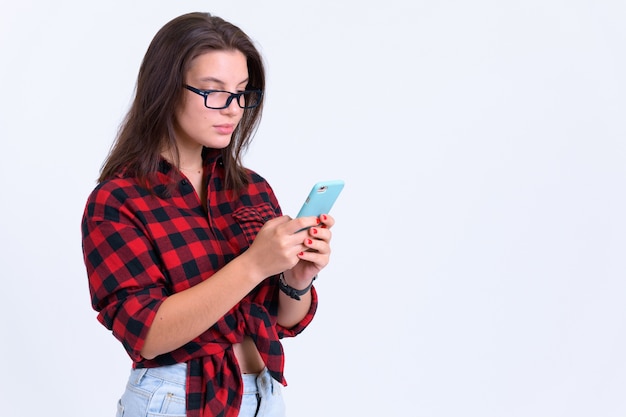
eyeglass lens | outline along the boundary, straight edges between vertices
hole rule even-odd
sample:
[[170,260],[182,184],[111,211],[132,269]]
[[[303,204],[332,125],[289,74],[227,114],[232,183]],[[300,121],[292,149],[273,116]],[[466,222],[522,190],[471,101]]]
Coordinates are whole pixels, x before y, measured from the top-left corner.
[[231,104],[231,100],[236,98],[238,105],[243,108],[254,107],[259,104],[261,97],[260,91],[248,91],[236,94],[232,94],[229,92],[213,91],[206,95],[206,106],[213,108],[225,108]]

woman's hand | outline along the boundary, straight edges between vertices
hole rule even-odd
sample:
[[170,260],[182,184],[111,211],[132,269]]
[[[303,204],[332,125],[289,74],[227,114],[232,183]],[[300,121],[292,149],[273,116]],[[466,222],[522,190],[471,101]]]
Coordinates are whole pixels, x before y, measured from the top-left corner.
[[298,289],[306,287],[317,274],[321,270],[329,263],[331,251],[330,243],[332,236],[331,228],[335,223],[334,217],[326,214],[322,214],[319,219],[313,218],[317,225],[297,234],[305,234],[302,243],[305,249],[297,254],[299,261],[286,276],[287,283],[291,286]]
[[268,277],[293,268],[300,260],[299,254],[309,249],[304,243],[307,236],[307,229],[319,225],[315,217],[306,217],[293,219],[287,215],[268,220],[259,231],[251,245],[239,258],[244,258],[250,269],[254,271],[256,278],[259,282]]
[[331,228],[335,222],[331,216],[323,215],[319,218],[313,217],[305,217],[293,219],[288,216],[283,216],[267,221],[260,230],[252,244],[242,255],[250,262],[250,267],[255,269],[258,273],[257,278],[259,282],[265,278],[289,270],[289,283],[295,286],[303,283],[305,287],[317,273],[328,264],[330,253]]

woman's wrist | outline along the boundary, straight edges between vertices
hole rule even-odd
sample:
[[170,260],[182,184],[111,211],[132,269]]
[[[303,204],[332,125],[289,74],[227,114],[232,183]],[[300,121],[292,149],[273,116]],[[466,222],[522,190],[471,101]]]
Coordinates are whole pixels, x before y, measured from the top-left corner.
[[241,271],[245,271],[245,276],[254,283],[255,287],[257,285],[271,275],[271,273],[267,274],[262,270],[261,266],[251,254],[250,251],[246,251],[238,256],[232,261],[228,264],[237,264],[237,266]]
[[317,275],[313,277],[309,284],[303,288],[295,288],[291,286],[286,282],[284,273],[279,274],[279,289],[291,298],[296,300],[300,300],[302,296],[309,292],[314,282],[317,277]]

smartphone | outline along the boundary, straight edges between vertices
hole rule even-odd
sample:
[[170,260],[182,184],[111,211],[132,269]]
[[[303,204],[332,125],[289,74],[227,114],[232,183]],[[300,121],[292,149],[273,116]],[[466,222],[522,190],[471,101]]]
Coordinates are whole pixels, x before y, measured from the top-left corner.
[[328,213],[334,204],[340,193],[344,187],[344,180],[332,180],[330,181],[322,181],[315,184],[312,188],[300,210],[296,217],[317,216]]

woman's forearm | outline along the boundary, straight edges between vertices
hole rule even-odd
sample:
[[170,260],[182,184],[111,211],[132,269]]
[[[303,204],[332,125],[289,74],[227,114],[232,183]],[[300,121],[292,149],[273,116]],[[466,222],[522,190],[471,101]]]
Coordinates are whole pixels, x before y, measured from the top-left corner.
[[144,344],[141,350],[141,356],[147,359],[152,359],[161,354],[173,351],[199,336],[212,326],[253,289],[263,278],[254,272],[256,269],[248,265],[244,256],[240,256],[217,272],[209,279],[184,291],[171,295],[161,304],[151,325]]

